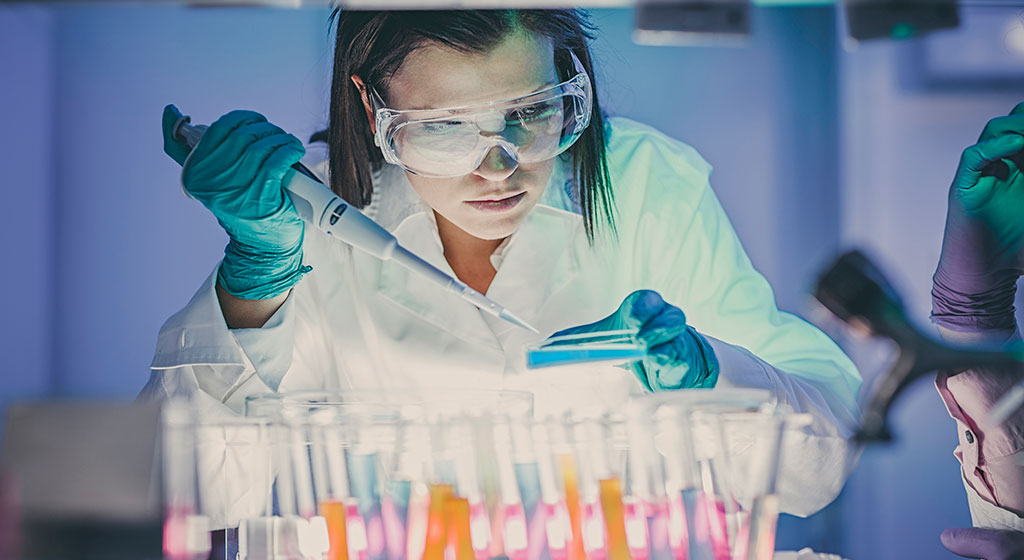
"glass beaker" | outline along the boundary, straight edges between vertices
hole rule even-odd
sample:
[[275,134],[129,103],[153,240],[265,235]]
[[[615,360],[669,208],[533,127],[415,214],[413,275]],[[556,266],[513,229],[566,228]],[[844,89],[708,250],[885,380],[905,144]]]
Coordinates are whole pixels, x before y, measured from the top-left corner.
[[682,551],[689,560],[770,559],[773,553],[775,525],[778,512],[774,486],[778,473],[782,431],[795,418],[786,407],[775,405],[769,392],[749,389],[717,389],[674,392],[635,400],[636,405],[652,410],[656,428],[655,440],[657,451],[664,461],[666,492],[670,500],[670,539],[678,557]]

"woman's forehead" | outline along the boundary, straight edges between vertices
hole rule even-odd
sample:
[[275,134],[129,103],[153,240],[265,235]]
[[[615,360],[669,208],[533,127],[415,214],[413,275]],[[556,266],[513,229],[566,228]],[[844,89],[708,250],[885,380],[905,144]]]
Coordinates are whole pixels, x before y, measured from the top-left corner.
[[534,92],[557,82],[551,40],[524,32],[517,32],[509,35],[491,50],[484,53],[463,53],[442,45],[429,44],[412,51],[388,83],[388,106],[394,109],[405,110],[433,109],[468,105],[516,97]]

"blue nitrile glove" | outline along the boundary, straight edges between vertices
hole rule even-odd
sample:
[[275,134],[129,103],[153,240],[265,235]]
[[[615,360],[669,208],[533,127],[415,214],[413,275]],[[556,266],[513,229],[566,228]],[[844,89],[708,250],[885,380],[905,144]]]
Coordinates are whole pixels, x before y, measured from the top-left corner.
[[943,531],[940,537],[942,544],[949,550],[958,555],[969,558],[980,558],[986,560],[1024,560],[1024,533],[1018,531],[977,528],[951,528]]
[[711,388],[715,386],[719,373],[719,365],[713,350],[704,337],[686,323],[685,314],[678,308],[665,302],[657,292],[648,290],[639,290],[626,297],[616,312],[596,322],[563,330],[552,336],[625,329],[637,329],[639,338],[647,344],[647,355],[642,361],[632,362],[628,366],[647,389],[651,391],[696,388]]
[[164,150],[176,161],[184,164],[182,180],[185,190],[213,213],[230,237],[218,275],[218,283],[229,293],[243,299],[268,299],[287,292],[311,268],[302,266],[302,246],[304,226],[283,186],[295,171],[291,168],[304,154],[304,148],[298,139],[270,123],[260,114],[248,111],[234,111],[223,116],[211,125],[186,162],[189,146],[171,137],[171,127],[181,114],[172,106],[167,106],[163,115]]
[[933,278],[933,321],[940,326],[959,331],[1013,330],[1017,327],[1013,307],[1017,280],[1024,272],[1024,171],[1024,103],[1020,103],[1006,116],[990,120],[977,143],[964,151],[948,197],[948,211],[940,260]]

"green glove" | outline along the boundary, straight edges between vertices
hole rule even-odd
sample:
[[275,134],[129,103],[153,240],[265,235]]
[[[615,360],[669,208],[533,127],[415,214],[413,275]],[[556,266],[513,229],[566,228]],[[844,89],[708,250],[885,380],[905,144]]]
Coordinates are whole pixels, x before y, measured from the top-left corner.
[[991,330],[1013,331],[1016,326],[1013,307],[1017,279],[1024,273],[1024,127],[1024,103],[1020,103],[1008,116],[993,119],[988,123],[977,143],[964,151],[948,196],[948,211],[940,260],[933,281],[933,320],[939,325],[958,331]]
[[628,366],[647,389],[653,391],[695,388],[713,388],[718,381],[719,365],[713,350],[704,337],[686,323],[685,314],[678,308],[665,302],[657,292],[646,290],[639,290],[626,297],[616,312],[597,322],[560,331],[552,336],[625,329],[637,329],[639,338],[647,344],[647,354],[643,360],[632,363]]
[[260,114],[248,111],[233,111],[214,122],[189,156],[189,146],[171,137],[171,128],[181,115],[175,107],[167,106],[163,115],[164,148],[166,153],[184,166],[182,180],[185,190],[211,211],[230,237],[218,274],[218,283],[229,293],[243,299],[268,299],[287,292],[311,268],[302,266],[303,223],[283,187],[295,171],[290,167],[304,156],[304,148],[298,139],[270,123]]

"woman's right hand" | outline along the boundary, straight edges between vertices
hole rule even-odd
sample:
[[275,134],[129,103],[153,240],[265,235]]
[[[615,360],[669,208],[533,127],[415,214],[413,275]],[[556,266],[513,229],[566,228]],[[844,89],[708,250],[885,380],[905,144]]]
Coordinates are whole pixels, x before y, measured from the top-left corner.
[[218,284],[229,293],[241,299],[269,299],[288,291],[308,269],[302,266],[302,245],[304,225],[283,187],[295,171],[291,168],[305,153],[299,140],[266,120],[261,114],[249,111],[232,111],[212,124],[187,159],[180,157],[187,152],[187,146],[172,138],[168,128],[176,119],[168,118],[168,111],[177,112],[171,105],[165,111],[163,122],[166,153],[184,165],[182,180],[185,190],[213,213],[230,237],[218,275]]
[[948,197],[948,210],[941,256],[934,278],[933,297],[933,319],[938,325],[957,330],[1014,330],[1013,304],[1016,279],[1024,272],[1024,145],[1024,103],[1020,103],[1008,116],[994,119],[988,123],[977,143],[964,151]]

